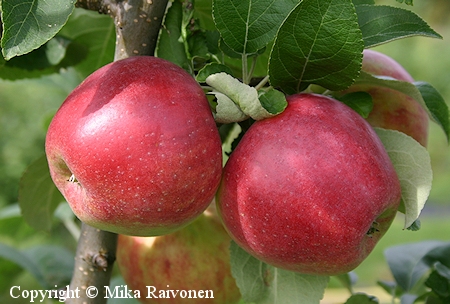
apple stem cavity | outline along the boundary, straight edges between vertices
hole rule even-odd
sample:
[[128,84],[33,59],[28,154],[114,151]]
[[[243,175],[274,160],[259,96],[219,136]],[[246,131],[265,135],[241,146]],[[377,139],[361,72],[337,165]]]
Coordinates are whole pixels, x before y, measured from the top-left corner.
[[[114,20],[116,31],[116,44],[114,61],[133,56],[143,55],[152,56],[155,50],[159,31],[169,0],[161,0],[143,1],[139,0],[119,1],[94,1],[78,0],[76,6],[82,8],[110,15]],[[105,286],[109,285],[115,259],[118,235],[114,233],[103,231],[82,223],[80,237],[78,241],[75,260],[74,271],[70,284],[70,290],[80,289],[95,285],[99,291],[103,291]],[[80,295],[85,295],[85,299],[76,299],[76,303],[90,303],[95,304],[108,302],[105,297],[99,296],[92,299],[86,297],[86,292],[80,292]],[[77,182],[76,176],[72,172],[68,182]],[[66,303],[71,303],[71,299],[67,298]]]

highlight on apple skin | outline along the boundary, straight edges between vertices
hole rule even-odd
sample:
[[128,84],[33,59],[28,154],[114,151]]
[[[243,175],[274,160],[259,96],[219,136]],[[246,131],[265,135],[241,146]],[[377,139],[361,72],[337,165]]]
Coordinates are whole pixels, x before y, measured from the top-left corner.
[[287,97],[288,105],[284,112],[274,117],[255,122],[248,130],[230,156],[224,168],[223,177],[216,196],[217,209],[225,227],[234,241],[251,255],[273,266],[292,271],[317,275],[334,275],[346,273],[354,269],[365,259],[388,229],[395,216],[400,202],[401,192],[399,180],[385,149],[377,135],[367,121],[341,102],[322,95],[308,94],[298,94]]
[[190,223],[206,209],[217,190],[222,170],[222,154],[220,137],[208,102],[202,89],[192,76],[176,65],[162,59],[148,56],[137,56],[110,63],[90,75],[68,96],[55,115],[49,127],[46,139],[46,153],[52,179],[80,220],[94,227],[107,231],[123,234],[146,236],[160,235],[170,233]]

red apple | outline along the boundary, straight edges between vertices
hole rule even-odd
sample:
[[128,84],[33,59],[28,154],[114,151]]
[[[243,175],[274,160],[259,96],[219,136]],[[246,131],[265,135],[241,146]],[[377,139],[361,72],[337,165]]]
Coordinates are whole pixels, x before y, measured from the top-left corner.
[[46,139],[46,152],[52,179],[80,220],[99,229],[124,234],[150,236],[166,234],[187,225],[205,210],[214,196],[220,181],[222,166],[222,157],[220,137],[204,92],[191,75],[172,63],[158,58],[143,56],[129,58],[106,65],[92,74],[69,95],[55,115],[49,127]]
[[[172,234],[155,237],[136,237],[119,235],[117,254],[117,263],[128,289],[139,290],[141,303],[203,303],[228,304],[239,303],[240,293],[231,274],[229,249],[230,239],[219,220],[205,212],[205,213],[188,226]],[[190,292],[191,298],[184,297]],[[160,296],[170,296],[165,299]]]
[[[426,111],[416,100],[405,94],[392,89],[373,85],[352,85],[345,93],[360,91],[368,92],[372,97],[374,108],[367,118],[367,120],[372,126],[396,130],[400,131],[412,137],[424,146],[427,146],[429,117]],[[413,82],[413,78],[400,64],[390,57],[377,51],[366,49],[363,54],[362,71],[377,76],[388,76],[400,81]]]
[[288,105],[284,112],[275,117],[255,122],[245,134],[227,161],[216,198],[218,211],[227,230],[236,243],[253,256],[273,266],[292,271],[317,275],[335,275],[345,273],[353,269],[363,261],[386,231],[394,218],[400,202],[401,191],[398,177],[383,145],[371,126],[354,111],[342,103],[331,98],[313,94],[298,94],[287,97]]

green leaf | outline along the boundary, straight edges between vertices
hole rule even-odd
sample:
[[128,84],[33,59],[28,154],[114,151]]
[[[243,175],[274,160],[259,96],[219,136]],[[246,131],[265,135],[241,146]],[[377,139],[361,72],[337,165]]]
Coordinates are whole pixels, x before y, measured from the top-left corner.
[[17,217],[21,216],[20,212],[20,208],[18,204],[12,204],[1,208],[0,211],[0,220]]
[[389,156],[394,166],[400,181],[402,195],[401,204],[399,211],[405,213],[405,220],[404,229],[410,227],[419,216],[428,198],[432,184],[432,173],[430,157],[427,149],[411,137],[401,132],[393,130],[387,130],[379,128],[374,128],[386,149]]
[[67,66],[61,63],[65,56],[68,48],[72,41],[57,35],[39,48],[27,54],[13,58],[1,65],[0,66],[0,78],[4,79],[13,80],[27,78],[32,78],[41,77],[47,74],[58,73],[61,68],[66,68]]
[[230,247],[231,261],[231,271],[241,292],[243,299],[245,303],[268,304],[290,304],[307,303],[309,304],[320,303],[329,280],[328,276],[320,276],[306,275],[294,272],[283,270],[266,264],[253,257],[239,247],[236,243],[232,242]]
[[266,110],[270,113],[275,115],[279,114],[284,111],[287,106],[287,102],[286,97],[283,93],[273,88],[269,88],[268,90],[264,90],[260,91],[259,95],[259,99],[261,104],[265,110]]
[[433,267],[437,261],[441,263],[447,267],[450,268],[450,242],[447,242],[430,250],[423,259],[426,264],[430,267]]
[[341,90],[350,86],[358,75],[361,68],[363,46],[362,35],[357,22],[357,18],[353,4],[347,0],[304,0],[293,10],[281,26],[272,49],[269,65],[269,73],[271,85],[280,88],[287,94],[293,94],[301,91],[311,84],[316,84],[331,90]]
[[[219,41],[219,49],[227,56],[231,58],[235,58],[240,60],[242,59],[242,55],[232,50],[224,41],[222,37]],[[241,64],[240,61],[239,64]]]
[[419,91],[428,109],[432,119],[435,122],[442,128],[446,136],[448,141],[450,141],[450,128],[449,115],[450,115],[448,107],[445,101],[441,95],[434,87],[429,84],[425,82],[414,82],[414,84]]
[[214,54],[219,54],[220,52],[219,45],[220,37],[220,33],[216,30],[212,31],[205,31],[204,33],[206,40],[206,42],[209,53]]
[[[221,93],[234,102],[244,114],[251,117],[255,120],[259,120],[274,116],[274,115],[266,110],[262,105],[258,97],[258,93],[256,89],[239,81],[239,80],[226,73],[218,73],[207,76],[206,83],[211,86],[214,90],[213,94]],[[232,116],[226,116],[226,122],[242,121],[241,116],[239,114],[235,121]],[[227,110],[229,110],[229,101],[222,97],[222,102],[227,103]],[[217,115],[221,117],[225,117],[224,113],[217,112]],[[218,107],[215,112],[219,111],[223,107]],[[227,114],[234,113],[234,111],[231,111]]]
[[216,29],[212,15],[212,1],[210,0],[195,0],[194,15],[194,19],[195,17],[198,21],[201,27],[202,28],[207,30],[212,31]]
[[181,33],[183,10],[182,4],[178,1],[174,1],[166,14],[164,21],[164,25],[161,29],[155,54],[157,57],[165,59],[174,63],[188,71],[190,71],[190,65],[183,42],[180,41]]
[[50,230],[54,211],[60,203],[65,200],[54,184],[50,176],[47,161],[45,155],[43,155],[28,167],[21,179],[19,187],[19,204],[21,208],[24,219],[29,225],[38,230]]
[[408,228],[407,226],[407,230],[413,231],[417,231],[420,230],[421,226],[421,223],[419,219],[416,219]]
[[412,5],[411,6],[413,5],[413,0],[395,0],[400,3],[404,3],[408,5]]
[[195,31],[189,35],[187,41],[189,48],[189,56],[192,60],[199,59],[205,59],[203,60],[209,59],[210,55],[208,47],[208,43],[207,38],[204,32],[200,31]]
[[399,297],[401,296],[403,292],[395,282],[382,280],[378,280],[377,283],[377,285],[384,289],[387,293],[391,295],[396,295],[394,296]]
[[415,286],[430,269],[430,265],[427,265],[423,259],[429,252],[446,244],[445,242],[432,240],[428,240],[415,243],[398,245],[387,248],[384,253],[386,259],[393,276],[396,282],[403,290],[407,292],[414,288]]
[[356,10],[358,17],[358,22],[362,31],[365,48],[371,47],[385,43],[394,40],[412,36],[423,36],[442,39],[442,36],[436,32],[422,19],[412,11],[396,7],[377,5],[357,5]]
[[[67,48],[71,41],[59,36],[56,36],[39,48],[31,52],[24,56],[16,57],[5,63],[6,66],[17,67],[22,69],[31,70],[37,69],[40,70],[57,65],[58,65],[65,56]],[[54,69],[56,72],[57,70],[55,67]]]
[[3,54],[6,60],[28,53],[42,45],[56,35],[66,22],[74,9],[75,0],[55,0],[35,1],[10,0],[2,2],[2,7],[3,35],[1,45]]
[[355,272],[352,271],[347,273],[335,276],[348,291],[352,294],[353,294],[353,287],[355,284],[358,278]]
[[379,303],[378,299],[376,297],[368,295],[364,293],[356,293],[346,300],[345,304],[372,304]]
[[61,246],[45,244],[46,245],[40,245],[25,249],[22,251],[25,256],[36,265],[38,265],[39,270],[45,281],[44,288],[49,288],[54,289],[55,285],[61,287],[69,284],[73,273],[74,263],[74,254]]
[[210,93],[216,96],[217,102],[215,117],[215,121],[219,123],[228,124],[230,123],[244,121],[250,117],[244,113],[235,102],[228,97],[224,94],[217,92]]
[[[402,294],[400,298],[400,303],[403,304],[410,304],[419,303],[415,301],[418,300],[425,299],[428,301],[425,303],[429,304],[431,304],[434,302],[429,302],[430,299],[429,298],[427,295],[428,293],[425,294],[420,296],[416,294],[408,293],[404,293],[406,294]],[[442,303],[433,303],[436,304],[444,304]]]
[[231,69],[227,66],[222,64],[216,63],[210,63],[206,65],[197,73],[196,80],[201,83],[207,82],[206,81],[206,80],[210,75],[223,72],[228,74],[231,75],[233,74]]
[[353,92],[342,96],[337,99],[342,102],[354,110],[363,117],[367,118],[373,108],[373,103],[372,98],[370,94],[365,92]]
[[[443,264],[439,262],[436,262],[434,265],[435,270],[439,273],[439,275],[443,277],[448,281],[447,284],[450,282],[450,268]],[[449,293],[448,295],[450,295]]]
[[42,287],[47,287],[45,276],[42,272],[42,270],[39,266],[38,263],[27,255],[13,247],[0,243],[0,257],[8,260],[16,264],[33,275],[33,276]]
[[[96,12],[83,9],[75,9],[65,26],[60,30],[60,35],[64,36],[71,40],[72,42],[67,51],[66,58],[61,62],[67,66],[73,66],[83,79],[84,78],[102,66],[113,61],[114,55],[116,35],[113,20],[109,15],[101,15]],[[66,60],[69,62],[64,62]]]
[[364,4],[373,5],[375,4],[375,0],[354,0],[352,1],[355,6],[358,5]]
[[[74,67],[77,72],[80,79],[83,79],[100,67],[114,60],[115,36],[115,30],[112,18],[106,15],[102,15],[95,12],[82,9],[75,9],[67,22],[56,37],[40,48],[20,57],[15,57],[9,61],[2,64],[0,63],[0,77],[6,79],[14,80],[24,78],[40,77],[44,74],[56,73],[62,68]],[[55,46],[54,39],[60,46]],[[58,65],[50,65],[58,61]],[[0,57],[0,61],[4,58]]]
[[217,28],[226,44],[234,51],[241,54],[252,54],[256,53],[274,39],[278,29],[285,18],[298,2],[298,0],[287,0],[283,1],[269,0],[213,0],[213,17]]
[[14,245],[12,244],[22,245],[29,241],[37,238],[41,239],[44,234],[37,234],[35,229],[34,229],[27,224],[22,217],[18,203],[7,206],[12,206],[8,208],[3,206],[0,218],[0,232],[1,238],[0,242],[5,244]]
[[74,264],[74,255],[66,249],[60,246],[50,245],[40,245],[22,250],[18,250],[13,247],[0,243],[0,257],[8,260],[16,264],[31,274],[44,289],[55,289],[55,284],[59,287],[69,284],[72,276]]
[[434,265],[434,269],[427,279],[424,284],[428,287],[432,289],[434,293],[438,295],[442,300],[446,299],[450,299],[450,269],[438,262]]

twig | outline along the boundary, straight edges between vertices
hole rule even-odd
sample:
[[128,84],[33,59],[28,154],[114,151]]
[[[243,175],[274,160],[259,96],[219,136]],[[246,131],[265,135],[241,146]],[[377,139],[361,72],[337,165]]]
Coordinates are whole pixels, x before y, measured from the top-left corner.
[[117,235],[113,233],[102,231],[82,223],[82,229],[75,256],[75,266],[69,290],[76,291],[76,294],[66,294],[66,303],[106,303],[105,294],[106,290],[105,286],[109,286],[109,283],[115,259],[115,254],[117,243]]
[[167,6],[168,0],[108,0],[78,0],[76,6],[87,9],[97,11],[103,14],[108,14],[114,19],[116,30],[116,43],[115,60],[117,60],[138,55],[153,55],[156,45],[159,32]]

